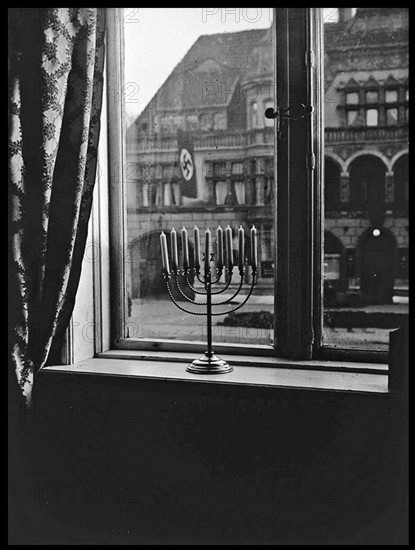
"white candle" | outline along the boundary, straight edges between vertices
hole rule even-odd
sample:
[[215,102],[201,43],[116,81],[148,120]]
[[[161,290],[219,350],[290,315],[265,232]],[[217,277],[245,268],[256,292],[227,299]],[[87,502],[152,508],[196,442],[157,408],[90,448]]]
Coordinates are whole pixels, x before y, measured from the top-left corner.
[[257,230],[254,225],[253,227],[252,225],[251,232],[251,265],[253,269],[257,269]]
[[233,258],[232,237],[232,230],[230,226],[228,225],[226,229],[226,248],[227,260],[228,268],[231,270],[233,267]]
[[217,246],[217,268],[221,270],[222,268],[223,270],[224,259],[223,238],[223,230],[220,225],[216,230]]
[[239,246],[238,251],[238,267],[243,270],[244,264],[244,230],[242,226],[238,229],[238,242]]
[[168,256],[167,241],[166,236],[163,231],[160,236],[160,242],[161,246],[162,258],[163,269],[168,273],[170,273],[169,263]]
[[195,226],[193,232],[194,230],[194,241],[195,267],[198,271],[200,268],[200,237],[199,230],[197,226]]
[[210,258],[211,238],[211,233],[209,229],[210,228],[208,228],[205,233],[205,261],[204,265],[205,273],[211,272],[210,271]]
[[177,238],[177,234],[174,228],[173,228],[170,233],[171,240],[172,260],[172,268],[173,270],[177,270],[178,266],[178,257]]
[[188,240],[188,236],[187,231],[185,227],[183,227],[181,231],[182,242],[183,254],[183,270],[187,270],[189,266],[189,261]]

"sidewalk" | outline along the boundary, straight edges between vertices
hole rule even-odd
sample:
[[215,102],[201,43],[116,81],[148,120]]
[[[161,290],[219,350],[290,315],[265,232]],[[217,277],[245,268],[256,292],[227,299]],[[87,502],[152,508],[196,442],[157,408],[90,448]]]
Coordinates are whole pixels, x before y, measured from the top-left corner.
[[[408,313],[409,296],[393,296],[393,304],[373,305],[354,307],[331,307],[326,309],[345,310],[360,310],[368,312]],[[268,295],[255,295],[255,289],[251,296],[247,305],[274,306],[274,296],[270,294]],[[236,305],[242,302],[246,295],[247,294],[240,294],[230,303]],[[233,293],[229,293],[220,294],[221,301],[232,297]],[[195,301],[199,303],[205,301],[205,297],[196,294]],[[214,301],[219,297],[212,297],[212,301]]]
[[[206,342],[206,327],[205,306],[200,306],[178,302],[182,307],[200,314],[195,316],[179,310],[168,297],[154,297],[146,299],[133,299],[131,316],[126,320],[130,338],[141,338],[196,341]],[[390,329],[379,328],[331,327],[325,326],[324,330],[326,343],[333,345],[343,346],[372,347],[386,349],[388,344]],[[259,345],[271,345],[273,340],[273,328],[235,327],[222,325],[226,315],[213,317],[213,342],[224,343]],[[240,312],[273,311],[273,296],[256,296],[252,295],[249,301],[241,308]],[[359,311],[402,314],[408,313],[408,304],[396,304],[394,305],[376,305],[363,308],[341,308],[346,312],[355,312]],[[230,305],[229,309],[241,302],[241,295]],[[222,306],[220,310],[227,310],[226,306]],[[338,308],[332,311],[340,311]]]

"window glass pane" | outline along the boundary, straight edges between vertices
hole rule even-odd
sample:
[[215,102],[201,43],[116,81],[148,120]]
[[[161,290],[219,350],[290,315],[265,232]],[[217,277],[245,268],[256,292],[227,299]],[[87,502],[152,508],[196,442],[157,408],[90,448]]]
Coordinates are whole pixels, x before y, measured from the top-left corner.
[[409,101],[409,89],[406,89],[405,94],[405,101]]
[[251,127],[253,128],[257,128],[259,125],[258,109],[258,105],[257,102],[253,102],[250,107],[251,115]]
[[238,204],[241,205],[245,204],[245,185],[244,181],[240,180],[242,181],[235,181],[234,184],[235,192]]
[[367,91],[366,94],[366,103],[377,103],[378,99],[378,92],[376,91]]
[[200,130],[205,131],[209,131],[213,129],[213,121],[214,121],[212,113],[205,113],[201,115],[200,115],[199,119],[200,123]]
[[215,113],[214,116],[214,129],[217,130],[225,130],[226,128],[226,114],[225,112],[221,112],[219,113]]
[[232,163],[232,174],[236,175],[240,175],[243,174],[244,164],[241,162]]
[[[265,98],[272,98],[274,87],[272,9],[240,8],[232,13],[219,9],[185,8],[130,8],[123,22],[125,38],[125,82],[129,84],[125,97],[127,166],[135,168],[126,172],[127,203],[126,286],[128,310],[125,322],[130,338],[148,338],[206,342],[206,315],[196,316],[180,311],[170,298],[162,274],[160,232],[166,233],[171,268],[172,263],[170,234],[173,227],[177,234],[179,268],[183,266],[182,227],[187,228],[190,265],[194,266],[195,252],[193,227],[199,227],[201,258],[205,250],[205,232],[209,227],[212,237],[211,253],[215,254],[211,266],[216,275],[217,257],[216,228],[231,226],[234,261],[238,263],[238,228],[242,226],[245,233],[244,253],[246,262],[251,262],[250,229],[254,223],[257,229],[258,282],[247,304],[231,318],[225,314],[213,318],[213,343],[273,345],[274,283],[274,207],[269,201],[272,174],[264,168],[269,160],[273,166],[274,133],[261,131],[261,147],[252,139],[251,128],[264,128],[263,111]],[[252,278],[250,268],[245,268],[242,291],[236,295],[241,280],[237,264],[229,282],[229,274],[223,273],[216,290],[224,290],[220,300],[230,299],[231,304],[220,306],[219,311],[228,311],[241,303],[247,295]],[[196,313],[206,312],[203,286],[191,270],[189,279],[192,289],[180,274],[179,281],[185,295],[197,304],[188,303],[172,280],[172,295],[179,305]]]
[[356,110],[348,110],[347,113],[347,126],[352,126],[358,123],[358,111]]
[[186,118],[186,129],[189,131],[197,131],[199,128],[199,120],[197,116],[198,115],[188,115]]
[[228,187],[226,181],[217,181],[215,186],[216,198],[216,204],[219,205],[223,205],[225,202],[228,192]]
[[161,117],[160,120],[161,132],[164,133],[172,133],[173,129],[173,122],[172,117],[168,116],[164,117]]
[[385,102],[388,103],[393,103],[398,101],[398,91],[396,90],[385,90]]
[[346,94],[346,103],[350,105],[357,105],[359,102],[359,93],[357,92],[351,92]]
[[225,176],[226,172],[226,164],[223,162],[217,162],[213,164],[214,168],[213,172],[215,177]]
[[[357,112],[348,110],[347,106],[332,105],[325,101],[325,183],[324,242],[324,291],[323,346],[340,348],[388,350],[389,332],[408,321],[408,299],[409,291],[407,262],[408,258],[408,154],[401,154],[408,149],[408,125],[398,128],[378,128],[378,109],[366,109],[366,128],[356,124]],[[346,8],[339,8],[339,23],[324,26],[326,89],[332,90],[351,80],[358,81],[378,80],[381,73],[397,80],[408,76],[406,61],[408,54],[406,9],[357,8],[351,17]],[[398,110],[390,108],[385,113],[386,125],[396,124]],[[375,98],[368,89],[365,100],[372,103]],[[391,95],[385,95],[385,102],[396,101]],[[350,65],[350,51],[354,52],[354,66]],[[397,46],[396,35],[403,37]],[[392,59],[399,59],[399,66]],[[398,159],[392,164],[392,156]],[[344,128],[345,118],[348,128]]]
[[366,112],[366,125],[369,126],[377,126],[378,124],[378,110],[376,109],[367,109]]
[[396,108],[386,109],[386,123],[389,127],[391,125],[396,125],[398,122],[398,109]]

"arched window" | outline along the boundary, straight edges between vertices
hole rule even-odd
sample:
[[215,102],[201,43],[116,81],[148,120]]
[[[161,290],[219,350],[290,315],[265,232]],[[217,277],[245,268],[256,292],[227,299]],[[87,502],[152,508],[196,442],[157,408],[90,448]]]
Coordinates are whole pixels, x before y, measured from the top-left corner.
[[409,190],[409,169],[408,156],[409,155],[405,154],[398,159],[395,163],[393,169],[394,174],[395,190],[395,208],[407,210],[409,202],[408,198]]
[[357,157],[351,164],[350,169],[350,197],[351,207],[356,210],[367,210],[372,204],[384,204],[385,200],[385,178],[386,166],[378,157],[369,154]]
[[325,209],[327,211],[339,209],[340,205],[340,167],[337,162],[327,156],[325,159],[324,172],[324,187]]

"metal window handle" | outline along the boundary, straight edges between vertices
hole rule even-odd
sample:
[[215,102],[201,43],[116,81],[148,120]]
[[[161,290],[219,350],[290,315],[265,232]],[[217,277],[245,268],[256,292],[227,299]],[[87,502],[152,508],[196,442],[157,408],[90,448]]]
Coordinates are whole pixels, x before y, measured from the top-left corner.
[[290,107],[283,109],[279,106],[275,111],[271,106],[265,110],[265,117],[269,119],[274,119],[283,117],[292,120],[298,120],[302,119],[306,116],[310,115],[313,111],[313,106],[309,104],[305,105],[306,104],[300,103],[301,107],[303,108],[304,112],[300,117],[294,117],[289,115],[288,111],[292,108]]
[[285,139],[285,134],[284,130],[286,126],[286,120],[300,120],[310,115],[313,111],[313,106],[309,104],[306,105],[302,103],[300,104],[304,111],[300,117],[296,117],[290,116],[289,111],[291,108],[290,106],[284,109],[279,107],[275,110],[271,107],[266,109],[264,114],[266,118],[271,119],[276,119],[276,129],[280,140]]
[[265,110],[265,117],[268,119],[274,119],[278,117],[278,110],[276,111],[271,107],[270,107]]

